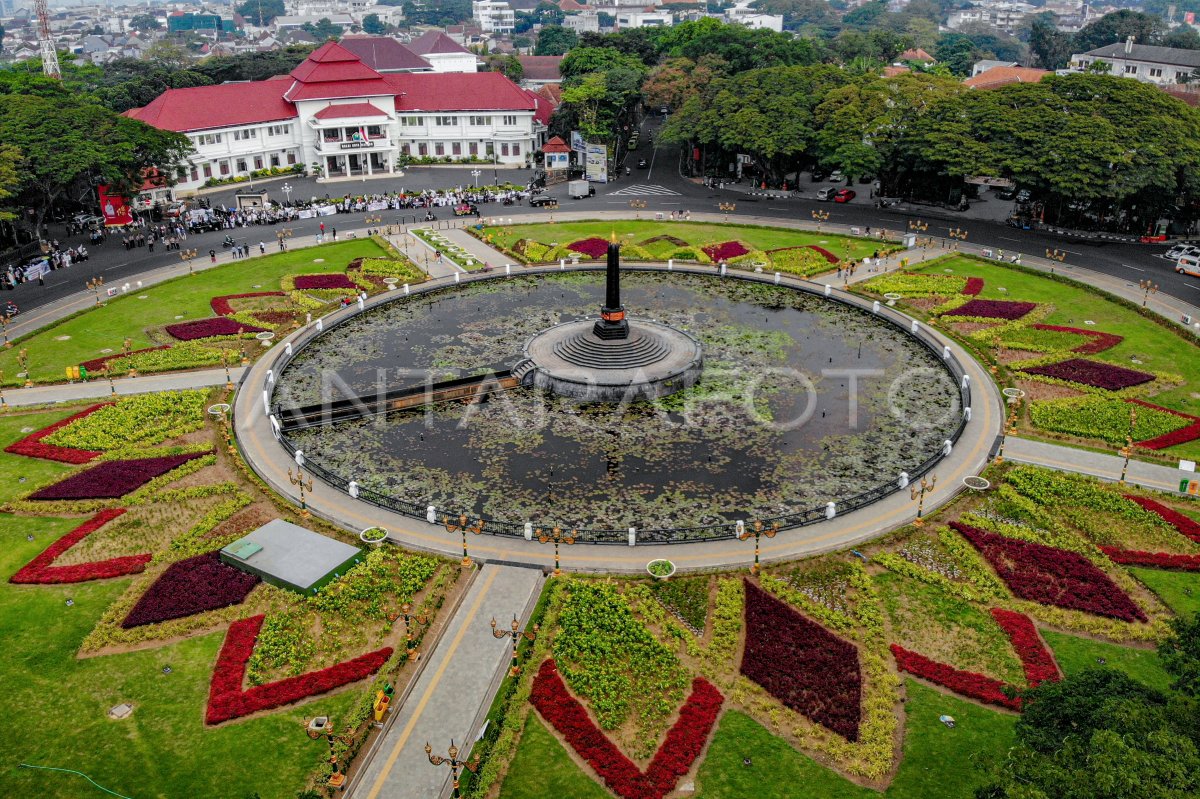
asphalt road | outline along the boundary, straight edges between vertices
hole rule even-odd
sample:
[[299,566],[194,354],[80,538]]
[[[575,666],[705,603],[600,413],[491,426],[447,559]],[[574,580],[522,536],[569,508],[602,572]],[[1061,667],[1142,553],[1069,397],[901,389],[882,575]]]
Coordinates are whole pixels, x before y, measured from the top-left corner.
[[[563,208],[580,211],[590,205],[609,212],[636,199],[646,203],[645,213],[685,210],[718,212],[718,203],[735,202],[737,207],[731,218],[742,214],[783,219],[808,219],[815,208],[828,212],[830,223],[903,230],[914,214],[876,208],[864,194],[847,204],[817,202],[814,195],[818,184],[800,184],[805,196],[784,198],[754,197],[734,191],[710,189],[682,177],[679,170],[679,148],[652,146],[643,141],[641,148],[630,155],[631,176],[618,175],[616,180],[598,188],[596,197],[580,200],[568,199],[565,184],[550,189]],[[945,237],[952,228],[966,229],[969,243],[1032,255],[1042,255],[1048,248],[1066,251],[1066,262],[1127,280],[1133,287],[1146,278],[1157,284],[1160,292],[1192,304],[1200,304],[1200,280],[1174,273],[1174,264],[1163,256],[1167,246],[1117,243],[1085,244],[1047,233],[1017,230],[997,221],[960,216],[937,208],[919,216],[930,225],[925,234]],[[0,296],[15,301],[24,312],[84,290],[85,281],[100,275],[109,285],[130,279],[150,269],[179,262],[178,253],[140,249],[128,251],[111,238],[107,244],[89,248],[90,261],[47,274],[44,287],[30,282]],[[470,169],[413,167],[403,177],[319,185],[307,178],[259,184],[275,198],[283,199],[281,188],[285,182],[293,187],[292,198],[366,192],[384,192],[473,185],[475,178]],[[222,252],[222,240],[229,231],[239,243],[257,244],[262,239],[270,249],[275,241],[275,227],[261,226],[189,236],[184,247],[199,249],[202,255],[212,248]],[[362,227],[361,213],[289,222],[296,235],[315,235],[322,220],[329,229],[343,223],[346,229]],[[496,179],[525,183],[531,174],[528,170],[501,170],[479,167],[481,183]],[[532,211],[527,205],[505,206],[489,204],[482,207],[483,216],[519,217]],[[206,196],[215,204],[232,205],[235,188]],[[385,223],[399,221],[399,212],[385,214]],[[437,209],[438,218],[452,218],[450,209]],[[51,227],[51,234],[63,242],[62,229]],[[647,159],[647,169],[635,168],[639,158]],[[645,125],[645,132],[654,132],[656,119]],[[82,236],[65,240],[72,245],[83,242]]]

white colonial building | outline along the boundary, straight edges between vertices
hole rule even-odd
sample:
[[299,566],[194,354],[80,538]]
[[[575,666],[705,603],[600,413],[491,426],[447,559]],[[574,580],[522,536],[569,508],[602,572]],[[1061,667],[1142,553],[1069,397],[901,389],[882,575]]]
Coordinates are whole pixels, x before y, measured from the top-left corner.
[[1124,43],[1117,43],[1094,49],[1085,53],[1073,54],[1067,69],[1071,71],[1087,71],[1096,61],[1107,65],[1108,73],[1162,86],[1170,86],[1190,81],[1194,73],[1200,69],[1200,51],[1136,44],[1130,36]]
[[125,113],[152,126],[187,134],[195,150],[179,168],[178,189],[184,194],[203,186],[209,179],[225,179],[264,169],[302,165],[321,179],[382,176],[395,172],[398,157],[474,160],[510,166],[525,166],[542,142],[552,108],[547,100],[514,84],[501,73],[379,72],[343,46],[332,42],[323,45],[288,75],[261,81],[168,90],[148,105]]
[[515,26],[515,12],[506,0],[473,0],[472,7],[473,19],[477,22],[484,33],[493,34],[511,34]]

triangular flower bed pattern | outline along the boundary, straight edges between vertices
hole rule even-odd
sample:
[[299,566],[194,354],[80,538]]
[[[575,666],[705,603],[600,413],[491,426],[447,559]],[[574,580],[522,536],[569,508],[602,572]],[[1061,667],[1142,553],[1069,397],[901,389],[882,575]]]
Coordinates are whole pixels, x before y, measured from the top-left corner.
[[25,584],[67,584],[123,576],[142,572],[153,555],[147,553],[113,558],[89,563],[64,566],[52,566],[53,562],[66,551],[109,522],[125,513],[125,509],[108,509],[100,512],[58,540],[33,559],[10,578],[10,583]]
[[83,450],[42,443],[43,440],[64,427],[97,411],[113,403],[101,403],[92,406],[33,433],[5,448],[8,453],[77,465],[89,462],[103,453],[99,451]]
[[[1113,547],[1104,546],[1100,549],[1115,562],[1124,565],[1139,566],[1186,571],[1200,571],[1200,555],[1196,555],[1126,550]],[[1200,544],[1200,523],[1181,513],[1152,499],[1125,494],[1125,498],[1158,515],[1171,525],[1182,535],[1195,542]]]
[[46,487],[30,495],[29,499],[50,501],[61,500],[113,499],[124,495],[194,459],[211,454],[211,451],[134,459],[105,461],[89,469],[76,473],[64,480]]
[[1075,358],[1049,364],[1024,368],[1020,370],[1031,375],[1036,375],[1069,382],[1109,391],[1118,391],[1153,381],[1156,375],[1149,373],[1082,358]]
[[254,298],[269,296],[275,296],[282,297],[287,295],[281,291],[261,291],[227,295],[222,295],[214,297],[210,300],[210,305],[215,314],[222,316],[232,315],[235,311],[230,301],[239,299]]
[[179,561],[168,567],[141,597],[120,625],[126,629],[188,616],[241,603],[261,580],[258,576],[243,572],[222,562],[217,552],[210,552]]
[[295,290],[324,290],[357,289],[356,285],[345,273],[330,273],[326,274],[301,275],[295,277],[293,283]]
[[1072,334],[1085,337],[1089,340],[1071,349],[1071,352],[1079,354],[1095,354],[1110,349],[1123,341],[1124,337],[1120,335],[1067,326],[1044,324],[1033,324],[1034,329]]
[[392,647],[386,647],[320,670],[247,689],[243,688],[246,667],[266,616],[259,615],[235,622],[230,627],[214,668],[206,714],[206,724],[217,724],[257,712],[275,708],[321,694],[365,678],[383,666],[393,652]]
[[1136,442],[1137,446],[1147,449],[1159,450],[1180,444],[1187,443],[1200,437],[1200,416],[1196,416],[1160,406],[1137,398],[1130,398],[1129,402],[1137,405],[1177,416],[1190,421],[1190,424],[1151,439]]
[[673,791],[679,778],[688,772],[707,741],[723,703],[723,695],[703,677],[693,679],[691,693],[681,709],[679,718],[669,731],[644,773],[593,723],[581,702],[569,693],[552,658],[541,664],[532,686],[530,701],[543,717],[596,772],[610,789],[624,799],[659,799]]
[[202,319],[183,322],[166,326],[165,331],[173,337],[182,341],[187,341],[222,336],[234,336],[267,332],[266,328],[246,324],[225,316],[220,316],[210,319]]
[[108,363],[128,356],[132,356],[150,352],[160,351],[170,349],[172,345],[159,345],[153,347],[143,348],[131,351],[127,354],[123,352],[107,355],[86,361],[80,364],[81,368],[85,369],[90,373],[97,373],[106,371],[108,367]]
[[959,317],[968,318],[979,318],[993,320],[1014,320],[1022,318],[1036,307],[1036,303],[1029,302],[1002,300],[989,300],[973,299],[947,312],[944,316],[948,319]]
[[[986,703],[1017,710],[1022,706],[1016,691],[1002,682],[978,673],[959,670],[893,644],[891,648],[899,669],[968,697]],[[1044,682],[1057,682],[1061,676],[1053,655],[1043,642],[1031,620],[1022,614],[993,607],[991,614],[1009,638],[1021,662],[1029,687],[1035,687]]]
[[1017,597],[1042,604],[1077,610],[1130,622],[1147,620],[1144,612],[1103,572],[1080,554],[1036,543],[1005,537],[957,522],[951,522],[949,526],[965,537],[988,561]]
[[746,641],[740,672],[760,685],[783,704],[852,741],[858,741],[861,714],[862,680],[858,650],[853,644],[840,638],[748,580],[745,584]]

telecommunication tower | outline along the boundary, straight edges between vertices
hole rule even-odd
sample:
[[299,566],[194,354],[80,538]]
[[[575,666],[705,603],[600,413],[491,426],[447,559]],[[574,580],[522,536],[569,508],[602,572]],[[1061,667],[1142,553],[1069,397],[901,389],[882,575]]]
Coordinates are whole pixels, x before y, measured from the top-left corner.
[[54,43],[51,37],[47,0],[36,0],[35,6],[38,22],[38,36],[44,72],[46,76],[56,79],[61,80],[61,72]]

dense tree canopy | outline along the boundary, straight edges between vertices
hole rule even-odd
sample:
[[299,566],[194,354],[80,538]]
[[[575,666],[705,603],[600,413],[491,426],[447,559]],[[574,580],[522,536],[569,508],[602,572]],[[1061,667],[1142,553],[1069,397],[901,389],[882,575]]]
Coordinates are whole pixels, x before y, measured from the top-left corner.
[[538,33],[534,54],[541,56],[557,56],[566,54],[576,43],[578,37],[574,30],[558,26],[545,26]]

